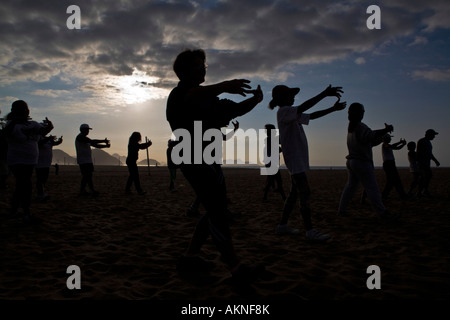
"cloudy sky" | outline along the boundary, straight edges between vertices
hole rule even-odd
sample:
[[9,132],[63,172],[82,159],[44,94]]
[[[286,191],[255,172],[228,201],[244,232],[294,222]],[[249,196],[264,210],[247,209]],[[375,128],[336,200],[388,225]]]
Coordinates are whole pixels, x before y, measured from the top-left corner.
[[[300,87],[301,91],[296,100],[296,105],[317,94],[330,84],[344,87],[343,100],[349,104],[358,100],[366,106],[365,123],[374,129],[383,128],[385,122],[394,125],[394,141],[403,137],[408,141],[416,141],[424,135],[426,129],[432,128],[440,133],[433,142],[435,155],[443,166],[450,166],[450,149],[448,145],[450,134],[450,4],[449,0],[321,1],[225,0],[219,1],[142,1],[138,0],[104,1],[71,0],[10,1],[0,3],[0,109],[5,117],[15,99],[28,101],[32,118],[39,121],[47,117],[55,123],[54,135],[64,135],[64,143],[58,147],[71,154],[75,155],[74,140],[81,122],[93,127],[90,138],[110,138],[113,147],[107,152],[125,155],[129,136],[134,130],[151,139],[150,157],[165,163],[165,151],[171,132],[165,117],[166,97],[178,81],[172,70],[172,64],[177,54],[187,48],[201,48],[206,51],[208,68],[206,84],[236,78],[248,78],[254,88],[260,84],[264,92],[264,100],[252,112],[238,119],[241,129],[263,128],[266,123],[276,123],[276,112],[267,108],[273,86],[279,84]],[[345,165],[347,112],[343,111],[313,121],[305,128],[309,140],[311,166],[340,166]],[[381,8],[381,29],[368,30],[366,22],[371,15],[365,12],[372,3]],[[79,6],[81,13],[81,29],[68,29],[66,23],[71,14],[66,12],[71,4]],[[397,165],[407,166],[407,150],[396,152]],[[311,111],[331,106],[335,101],[327,97]],[[380,147],[373,149],[376,166],[382,164]]]

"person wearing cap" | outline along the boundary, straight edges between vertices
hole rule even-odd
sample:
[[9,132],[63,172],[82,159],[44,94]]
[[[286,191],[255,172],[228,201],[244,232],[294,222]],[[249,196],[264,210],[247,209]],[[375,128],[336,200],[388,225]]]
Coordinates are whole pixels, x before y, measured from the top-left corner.
[[394,221],[398,219],[400,215],[392,213],[386,209],[383,203],[381,194],[376,179],[373,158],[372,148],[380,144],[384,135],[393,131],[393,126],[385,123],[385,129],[372,130],[362,121],[365,111],[364,106],[360,103],[356,102],[351,104],[348,110],[348,117],[349,123],[347,131],[347,144],[348,152],[346,164],[348,173],[348,179],[341,196],[338,211],[338,216],[346,216],[348,204],[361,183],[365,192],[379,217],[387,220]]
[[[342,88],[329,86],[321,93],[298,106],[293,107],[295,97],[299,92],[300,88],[290,88],[284,85],[276,85],[272,91],[272,99],[269,104],[269,108],[273,109],[278,105],[277,120],[280,136],[280,141],[285,163],[291,176],[291,190],[285,202],[281,219],[276,228],[276,234],[299,234],[300,230],[292,228],[288,225],[288,220],[299,196],[300,200],[300,211],[306,231],[306,239],[313,241],[326,241],[330,238],[330,234],[323,234],[313,227],[311,218],[310,199],[310,190],[306,174],[309,169],[309,159],[307,139],[302,125],[308,125],[310,120],[314,120],[336,111],[343,110],[346,106],[346,102],[340,102],[341,93],[343,93]],[[309,114],[305,112],[314,106],[319,102],[326,97],[337,97],[338,99],[332,107]]]
[[7,157],[8,165],[15,179],[15,189],[13,194],[11,212],[16,217],[21,206],[23,213],[23,221],[26,223],[33,223],[41,221],[30,212],[32,192],[32,183],[31,178],[39,157],[38,142],[40,136],[48,134],[53,128],[52,122],[46,118],[43,123],[39,123],[30,119],[29,116],[30,111],[27,103],[22,100],[17,100],[12,103],[11,111],[7,116],[7,122],[4,131],[8,144]]
[[402,182],[396,166],[395,159],[393,151],[402,149],[406,145],[406,141],[403,139],[395,143],[390,143],[392,140],[392,136],[388,133],[383,136],[382,151],[383,167],[386,177],[386,183],[384,188],[382,194],[383,199],[388,199],[389,194],[393,187],[396,189],[401,199],[406,200],[407,196],[404,190]]
[[85,189],[87,185],[90,189],[93,196],[97,196],[99,192],[95,190],[93,183],[92,176],[94,170],[91,147],[100,148],[110,148],[110,143],[108,139],[91,139],[87,137],[91,129],[88,124],[82,124],[79,129],[80,131],[75,140],[76,153],[77,157],[77,162],[80,168],[82,176],[80,187],[80,195],[85,195],[89,193]]
[[439,133],[432,129],[428,129],[425,134],[425,136],[418,141],[417,146],[417,158],[420,175],[419,181],[419,185],[418,196],[430,196],[429,189],[429,185],[432,178],[431,160],[435,162],[436,166],[440,166],[439,162],[434,156],[432,151],[433,147],[431,142],[435,137]]

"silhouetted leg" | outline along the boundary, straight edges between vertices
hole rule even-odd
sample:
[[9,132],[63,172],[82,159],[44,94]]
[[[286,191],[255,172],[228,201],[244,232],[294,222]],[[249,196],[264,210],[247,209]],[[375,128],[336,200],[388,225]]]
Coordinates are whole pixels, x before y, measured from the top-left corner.
[[310,200],[310,194],[311,194],[305,171],[302,173],[293,175],[293,180],[294,178],[296,188],[298,192],[300,200],[300,211],[304,224],[306,232],[313,228],[311,217]]
[[393,169],[393,180],[394,186],[396,190],[400,197],[400,198],[404,199],[406,198],[406,194],[404,190],[402,181],[399,174],[397,167],[395,166]]
[[[338,210],[338,213],[345,214],[347,210],[348,205],[354,195],[358,189],[360,182],[359,176],[356,170],[354,162],[359,160],[348,160],[346,164],[348,172],[348,177],[347,182],[342,193]],[[363,193],[365,195],[365,189]]]
[[31,202],[32,192],[32,174],[34,169],[34,165],[12,165],[10,168],[15,178],[16,186],[13,194],[12,203],[12,212],[16,213],[19,207],[23,207],[24,215],[29,215],[29,210]]
[[410,186],[408,193],[409,195],[413,195],[412,194],[414,190],[418,185],[419,180],[420,176],[418,172],[412,172],[412,176],[413,178],[411,183]]
[[282,214],[281,220],[279,224],[283,225],[287,224],[291,213],[293,209],[297,202],[298,194],[298,190],[293,176],[291,176],[291,188],[287,198],[285,202]]
[[367,196],[374,208],[377,213],[381,215],[386,211],[385,207],[382,201],[382,197],[380,193],[378,184],[377,183],[374,170],[372,164],[368,163],[369,162],[365,163],[361,161],[359,164],[359,171],[358,176],[366,192]]
[[125,190],[126,192],[130,192],[131,190],[131,186],[133,182],[132,168],[131,168],[130,164],[127,163],[128,171],[129,171],[129,175],[127,179]]
[[278,171],[275,175],[275,179],[277,186],[276,190],[279,192],[284,202],[286,200],[286,196],[284,190],[282,182],[281,172],[278,169]]
[[39,198],[44,196],[44,174],[43,169],[45,168],[37,168],[35,169],[36,175],[36,183],[37,195]]
[[385,161],[383,164],[383,168],[385,172],[386,179],[386,183],[382,193],[382,196],[385,200],[389,195],[391,190],[394,185],[395,175],[394,169],[395,163],[392,161]]
[[204,206],[207,212],[199,221],[194,232],[187,254],[192,255],[199,252],[207,237],[207,231],[211,235],[214,242],[221,255],[223,261],[231,268],[235,267],[239,262],[234,250],[231,237],[228,220],[226,214],[227,205],[225,181],[221,171],[220,166],[206,165],[183,165],[182,172],[193,188],[200,201]]

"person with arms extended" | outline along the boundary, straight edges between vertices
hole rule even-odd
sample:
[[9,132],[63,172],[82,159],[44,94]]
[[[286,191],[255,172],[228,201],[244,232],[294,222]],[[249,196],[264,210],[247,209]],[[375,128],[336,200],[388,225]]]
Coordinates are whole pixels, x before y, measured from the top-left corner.
[[352,103],[348,110],[348,117],[349,123],[348,127],[347,140],[348,154],[346,164],[348,172],[348,179],[341,196],[338,212],[338,215],[343,216],[347,215],[347,207],[352,197],[361,183],[364,187],[364,191],[380,217],[392,220],[397,220],[399,216],[388,211],[383,204],[382,197],[376,180],[374,168],[372,148],[380,144],[384,135],[393,131],[393,126],[385,124],[385,129],[372,130],[362,121],[365,111],[364,106],[360,103]]
[[[232,275],[232,279],[239,281],[248,281],[256,278],[260,269],[243,264],[234,249],[227,213],[227,196],[222,169],[219,163],[207,163],[203,156],[203,150],[208,144],[204,140],[200,150],[196,149],[194,129],[200,123],[203,137],[205,130],[223,128],[233,119],[249,112],[264,98],[260,87],[252,91],[248,80],[240,79],[225,81],[210,85],[200,85],[205,81],[206,71],[206,55],[202,49],[197,50],[185,50],[177,56],[173,65],[173,69],[180,81],[170,94],[167,103],[166,116],[176,140],[184,145],[185,141],[181,140],[181,132],[188,132],[191,138],[190,150],[181,150],[190,154],[190,159],[179,163],[181,171],[192,187],[200,201],[206,209],[206,213],[199,218],[188,248],[178,263],[178,271],[193,271],[208,270],[212,265],[199,256],[202,246],[210,235]],[[219,99],[219,95],[223,93],[245,95],[250,93],[254,96],[237,103],[227,99]]]
[[[311,216],[310,201],[310,190],[306,173],[309,169],[309,156],[307,139],[302,125],[308,125],[310,120],[317,119],[336,111],[343,110],[346,106],[346,102],[340,102],[342,88],[329,86],[321,93],[298,106],[293,106],[295,100],[295,96],[300,92],[300,88],[290,88],[284,85],[276,85],[272,91],[272,99],[269,104],[269,108],[273,109],[278,105],[277,120],[280,136],[280,141],[285,163],[291,176],[291,189],[285,202],[281,219],[276,228],[276,234],[300,234],[299,229],[291,228],[288,224],[289,217],[299,197],[300,201],[300,211],[306,232],[306,240],[321,242],[327,241],[331,236],[328,234],[323,234],[313,227]],[[319,102],[326,97],[337,97],[338,99],[332,107],[309,114],[305,112],[314,106]]]
[[23,213],[23,221],[26,223],[33,223],[41,221],[30,212],[32,193],[32,182],[31,178],[39,157],[38,142],[40,136],[48,134],[53,128],[53,123],[46,118],[42,124],[28,118],[30,111],[27,103],[22,100],[18,100],[12,103],[11,111],[7,116],[7,121],[4,131],[8,144],[7,159],[9,167],[15,179],[15,188],[12,199],[11,214],[18,217],[18,211],[21,206]]
[[85,195],[89,194],[86,190],[86,185],[89,187],[94,197],[99,195],[99,193],[94,187],[93,180],[94,164],[93,166],[92,152],[91,147],[98,148],[110,148],[110,143],[108,139],[91,139],[87,137],[91,129],[88,124],[82,124],[79,129],[80,131],[75,140],[76,151],[77,157],[77,162],[79,166],[82,177],[80,188],[80,195]]
[[127,193],[131,193],[131,187],[133,183],[135,187],[138,194],[141,195],[145,195],[146,193],[142,188],[140,182],[139,173],[137,163],[139,151],[145,149],[149,148],[152,144],[151,140],[144,143],[139,143],[142,139],[140,132],[133,132],[129,139],[128,148],[128,155],[126,159],[126,163],[129,171],[129,176],[127,180],[125,191]]

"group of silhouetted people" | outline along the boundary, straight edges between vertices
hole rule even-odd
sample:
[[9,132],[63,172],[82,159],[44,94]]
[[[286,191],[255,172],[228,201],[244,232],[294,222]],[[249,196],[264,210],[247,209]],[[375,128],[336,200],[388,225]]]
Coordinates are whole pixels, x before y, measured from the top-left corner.
[[[221,255],[222,260],[228,267],[234,280],[247,282],[257,278],[265,272],[263,265],[245,265],[234,249],[230,227],[226,180],[221,164],[194,161],[196,149],[191,143],[190,160],[176,165],[172,160],[172,150],[180,140],[177,129],[182,129],[194,136],[194,123],[202,120],[202,135],[209,129],[220,129],[232,122],[236,130],[240,123],[231,121],[252,111],[263,99],[263,93],[259,85],[253,90],[248,79],[229,80],[209,85],[202,85],[206,75],[206,56],[203,50],[184,50],[175,59],[173,69],[180,81],[167,98],[166,117],[175,138],[168,141],[167,150],[167,164],[169,171],[169,190],[175,191],[176,171],[180,170],[195,192],[196,198],[192,200],[196,207],[202,204],[206,212],[200,216],[188,247],[176,265],[181,272],[209,270],[213,263],[200,258],[201,248],[210,235]],[[337,215],[346,216],[351,199],[361,185],[379,217],[395,222],[399,217],[398,213],[391,213],[382,202],[394,187],[402,198],[406,199],[417,188],[417,196],[429,195],[428,187],[432,176],[431,161],[440,164],[433,155],[431,142],[438,133],[431,129],[416,143],[402,140],[391,144],[393,126],[386,124],[383,129],[373,130],[363,122],[365,107],[360,103],[355,102],[348,107],[347,149],[346,163],[348,179],[342,192]],[[280,171],[267,177],[263,198],[266,201],[269,190],[280,192],[284,204],[280,219],[274,230],[278,234],[302,234],[300,230],[289,225],[289,218],[299,200],[305,238],[310,241],[326,242],[331,236],[318,230],[314,225],[311,215],[311,193],[307,176],[309,165],[308,142],[303,126],[314,120],[346,108],[347,103],[339,101],[343,92],[342,87],[327,86],[322,92],[299,105],[294,107],[295,98],[301,89],[278,84],[272,90],[272,98],[269,104],[271,111],[277,107],[276,119],[280,137],[278,153],[282,153],[291,180],[289,194],[284,193]],[[21,100],[13,102],[6,126],[1,130],[2,140],[2,153],[16,181],[11,210],[14,215],[22,207],[25,221],[34,218],[29,209],[32,191],[31,176],[36,168],[38,197],[46,199],[45,186],[51,161],[51,148],[61,143],[62,139],[47,135],[53,128],[52,122],[47,119],[40,123],[29,119],[29,111],[27,103]],[[87,124],[82,124],[75,140],[77,159],[81,174],[80,195],[87,194],[86,187],[90,188],[90,194],[97,196],[92,177],[94,169],[91,148],[110,148],[109,139],[91,139],[87,136],[92,128]],[[125,187],[126,193],[130,193],[133,184],[138,194],[142,195],[146,192],[141,187],[137,163],[139,151],[151,147],[152,141],[141,143],[142,137],[139,132],[133,132],[129,138],[127,164],[129,175]],[[408,192],[404,191],[397,169],[393,151],[402,149],[406,144],[408,148],[408,158],[413,179]],[[386,185],[381,193],[376,180],[372,148],[382,144],[383,169],[386,175]],[[329,108],[309,113],[310,109],[327,97],[335,97],[336,101]],[[266,154],[270,159],[272,143],[269,132],[276,127],[271,124],[267,124]],[[239,103],[218,97],[223,93],[247,97]],[[203,142],[201,153],[209,143]],[[3,141],[8,148],[4,153]],[[224,141],[230,137],[223,135]]]

